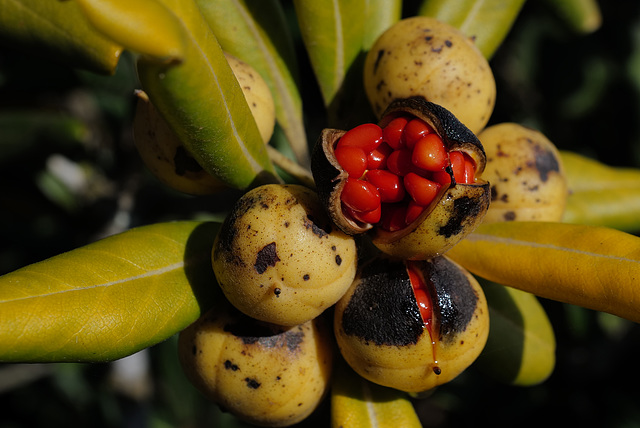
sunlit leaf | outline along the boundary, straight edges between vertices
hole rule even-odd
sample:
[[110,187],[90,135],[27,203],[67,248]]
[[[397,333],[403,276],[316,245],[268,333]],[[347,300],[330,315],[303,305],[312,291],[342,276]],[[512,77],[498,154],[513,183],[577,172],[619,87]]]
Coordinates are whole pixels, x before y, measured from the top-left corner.
[[562,159],[567,176],[570,193],[567,201],[567,205],[563,219],[564,222],[594,225],[611,227],[622,230],[632,232],[640,230],[640,169],[610,167],[599,162],[575,153],[561,152]]
[[366,24],[363,29],[364,33],[363,36],[362,47],[365,52],[369,50],[376,40],[381,34],[395,23],[401,19],[402,9],[402,0],[369,0],[365,2],[365,16],[364,21]]
[[45,55],[69,66],[83,68],[99,73],[110,74],[115,71],[122,50],[121,46],[103,36],[88,23],[78,5],[73,1],[11,0],[0,0],[0,43],[9,47],[31,53]]
[[126,0],[112,0],[108,1],[92,0],[75,0],[81,7],[87,20],[101,33],[128,49],[144,55],[148,55],[160,61],[180,61],[184,53],[184,38],[183,29],[175,15],[156,0],[137,0],[133,2]]
[[640,238],[614,229],[593,226],[538,222],[506,222],[482,225],[447,253],[453,259],[478,276],[546,298],[613,314],[640,323]]
[[288,141],[300,163],[307,166],[309,162],[309,153],[303,119],[301,97],[297,87],[298,69],[293,43],[280,2],[276,0],[196,0],[203,14],[216,36],[223,50],[246,62],[259,72],[261,76],[267,83],[273,95],[276,109],[276,119],[284,131]]
[[141,58],[138,64],[138,72],[143,88],[152,102],[181,140],[185,147],[206,171],[233,187],[242,189],[258,182],[276,181],[275,173],[255,121],[240,87],[214,35],[193,0],[163,0],[163,2],[182,22],[187,36],[184,61],[178,65],[172,66]]
[[419,15],[430,16],[446,22],[459,29],[468,36],[474,38],[475,43],[486,58],[491,58],[510,30],[526,0],[425,0],[419,10]]
[[108,361],[121,358],[166,339],[193,322],[209,305],[217,289],[210,261],[211,248],[218,227],[218,223],[188,222],[170,222],[136,228],[23,268],[0,277],[0,362]]
[[555,365],[555,354],[556,344],[553,329],[545,311],[535,295],[488,281],[481,281],[488,302],[490,314],[490,329],[487,343],[475,366],[502,382],[521,386],[529,386],[541,383],[550,376]]
[[421,424],[406,393],[374,384],[366,380],[355,373],[343,362],[337,368],[337,372],[333,379],[331,393],[331,411],[332,427],[366,428],[373,427],[400,427],[404,428],[421,427]]
[[597,0],[547,0],[546,3],[553,7],[558,15],[562,19],[575,31],[581,33],[590,33],[597,30],[601,26],[602,20],[601,12]]

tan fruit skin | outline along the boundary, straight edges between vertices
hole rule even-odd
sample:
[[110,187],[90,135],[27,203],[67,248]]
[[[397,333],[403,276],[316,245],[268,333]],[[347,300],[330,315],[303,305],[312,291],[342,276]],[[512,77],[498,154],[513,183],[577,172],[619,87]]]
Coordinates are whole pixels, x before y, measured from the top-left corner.
[[297,185],[265,185],[252,190],[243,196],[226,219],[215,242],[212,257],[213,268],[221,288],[231,303],[247,315],[263,321],[290,326],[300,324],[316,317],[336,302],[350,286],[356,272],[357,256],[355,241],[332,224],[314,192],[305,187]]
[[275,104],[270,90],[267,84],[258,72],[248,64],[225,52],[225,56],[233,72],[241,87],[246,100],[257,124],[262,138],[265,143],[268,143],[273,133],[275,124]]
[[[333,351],[329,329],[319,320],[310,321],[302,325],[289,328],[271,326],[274,333],[264,333],[270,328],[248,319],[225,303],[211,310],[179,335],[179,359],[187,377],[204,395],[241,419],[260,426],[289,426],[306,418],[317,406],[326,393],[333,365]],[[236,336],[229,326],[242,325],[242,336]],[[258,327],[254,338],[252,327]]]
[[413,17],[399,21],[379,37],[367,55],[364,67],[364,80],[366,92],[373,109],[378,117],[394,99],[420,95],[424,96],[427,100],[440,105],[452,112],[456,117],[474,133],[478,133],[487,123],[493,111],[496,95],[496,88],[493,73],[488,63],[471,39],[453,27],[429,17]]
[[487,164],[482,178],[490,182],[492,195],[490,207],[484,218],[485,223],[505,221],[561,221],[568,196],[568,186],[565,172],[559,152],[552,142],[540,132],[515,123],[501,123],[487,128],[478,135],[485,149],[487,157]]
[[[473,286],[478,297],[477,306],[474,316],[463,332],[453,337],[441,338],[435,333],[433,339],[426,331],[415,344],[401,347],[375,344],[366,342],[359,337],[346,335],[341,329],[343,313],[359,282],[359,277],[356,278],[353,285],[341,300],[336,304],[334,326],[335,334],[341,354],[353,369],[365,379],[380,385],[408,392],[422,392],[451,381],[461,373],[478,358],[486,343],[489,331],[489,313],[486,299],[482,290],[476,279],[465,270],[466,276]],[[434,371],[435,366],[441,370],[438,376]]]

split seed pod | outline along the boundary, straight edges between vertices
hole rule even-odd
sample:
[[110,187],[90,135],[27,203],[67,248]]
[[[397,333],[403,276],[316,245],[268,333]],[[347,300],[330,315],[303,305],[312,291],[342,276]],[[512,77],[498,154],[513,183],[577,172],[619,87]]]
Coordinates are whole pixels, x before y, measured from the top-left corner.
[[333,364],[333,346],[330,329],[321,318],[293,327],[283,327],[257,321],[242,314],[225,301],[211,310],[182,332],[179,337],[179,360],[188,379],[208,398],[243,420],[259,426],[288,426],[303,420],[315,409],[326,393]]
[[[312,170],[320,198],[336,225],[347,234],[370,233],[374,244],[382,251],[392,256],[407,259],[424,259],[441,255],[472,231],[482,220],[490,201],[489,184],[479,178],[485,167],[485,153],[478,138],[447,110],[420,97],[395,100],[384,113],[378,125],[382,136],[375,150],[367,154],[368,160],[385,146],[386,158],[380,165],[372,166],[370,159],[361,176],[348,170],[339,159],[340,146],[352,131],[356,132],[359,127],[347,132],[334,129],[325,129],[314,149],[312,157]],[[376,192],[382,195],[379,204],[381,213],[378,218],[369,219],[370,212],[354,212],[353,205],[345,201],[345,190],[354,183],[369,188],[377,185],[371,177],[373,170],[402,183],[407,193],[386,203],[384,197],[384,183],[377,187]],[[422,158],[415,160],[424,140],[437,140],[437,156],[428,151]],[[434,157],[442,160],[434,167],[418,168]],[[426,131],[414,135],[413,123],[419,123]],[[425,203],[421,201],[422,195],[428,192],[432,193]]]
[[473,363],[480,354],[487,340],[489,328],[489,314],[485,297],[479,283],[466,270],[443,256],[426,261],[408,262],[383,258],[374,259],[362,267],[352,286],[335,307],[334,332],[342,355],[352,368],[363,377],[377,384],[409,392],[422,392],[452,380]]
[[244,194],[235,205],[225,220],[216,239],[212,253],[212,264],[218,282],[225,295],[233,305],[246,314],[262,321],[291,326],[300,324],[316,317],[336,302],[350,286],[356,273],[357,263],[357,253],[354,239],[333,226],[314,192],[300,185],[273,185],[260,186]]

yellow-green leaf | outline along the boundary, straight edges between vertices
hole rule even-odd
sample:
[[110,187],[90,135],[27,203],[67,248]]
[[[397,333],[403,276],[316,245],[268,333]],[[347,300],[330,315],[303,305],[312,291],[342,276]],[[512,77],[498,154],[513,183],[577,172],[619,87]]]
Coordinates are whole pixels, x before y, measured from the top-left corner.
[[590,33],[597,30],[601,26],[602,20],[601,12],[597,0],[547,0],[547,4],[554,8],[559,17],[565,21],[573,30],[579,33]]
[[253,184],[277,180],[274,168],[270,161],[255,121],[237,80],[230,67],[216,38],[193,0],[163,0],[163,4],[177,16],[183,24],[187,36],[183,63],[173,66],[142,58],[138,61],[138,72],[143,88],[152,102],[168,123],[187,149],[204,169],[231,187],[243,189]]
[[184,53],[184,38],[183,29],[176,17],[160,3],[156,0],[138,0],[134,1],[122,0],[111,0],[107,1],[95,0],[75,0],[81,7],[87,19],[98,31],[126,48],[144,55],[148,55],[160,61],[180,61]]
[[73,67],[77,67],[104,74],[111,74],[115,71],[122,49],[120,45],[105,37],[93,28],[85,18],[77,3],[69,1],[11,0],[0,0],[0,43],[15,49],[46,56]]
[[640,231],[640,169],[611,167],[594,160],[575,153],[565,151],[561,154],[567,177],[570,193],[568,198],[563,221],[567,222],[611,227],[630,232]]
[[420,428],[421,424],[416,414],[412,404],[408,399],[406,393],[377,385],[366,380],[355,373],[342,360],[333,377],[331,393],[331,419],[333,428],[368,428],[373,427]]
[[98,362],[121,358],[166,339],[191,323],[210,306],[217,289],[210,261],[211,249],[219,224],[187,221],[154,224],[129,230],[18,270],[0,277],[0,362],[51,362],[74,361]]
[[362,14],[366,9],[364,0],[294,0],[295,9],[302,37],[318,82],[326,106],[330,105],[342,87],[346,75],[350,67],[362,50],[365,21]]
[[538,222],[506,222],[481,225],[446,254],[478,276],[546,298],[613,314],[640,323],[640,238],[614,229],[593,226]]
[[474,38],[475,44],[487,59],[491,58],[510,30],[526,0],[425,0],[418,11],[420,15],[433,17],[441,21],[446,22],[459,29],[468,36]]
[[276,111],[276,119],[282,128],[297,159],[303,165],[309,165],[309,150],[304,126],[301,97],[297,85],[298,71],[293,42],[287,25],[282,6],[278,0],[196,0],[205,18],[211,27],[223,50],[246,62],[259,72],[261,76],[267,83],[273,95]]
[[363,36],[362,47],[365,52],[369,51],[371,47],[379,36],[390,27],[401,19],[402,9],[402,0],[368,0],[365,5],[365,9],[363,13],[365,25],[363,31]]
[[549,377],[554,368],[556,343],[552,326],[543,307],[533,294],[487,281],[480,281],[487,299],[490,313],[490,329],[487,343],[476,363],[477,367],[494,378],[504,383],[522,386],[529,386],[541,383]]

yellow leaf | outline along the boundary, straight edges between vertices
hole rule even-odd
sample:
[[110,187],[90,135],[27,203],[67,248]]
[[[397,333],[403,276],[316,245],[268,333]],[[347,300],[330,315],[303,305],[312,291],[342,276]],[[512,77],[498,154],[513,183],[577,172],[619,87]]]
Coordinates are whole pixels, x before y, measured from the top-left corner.
[[507,222],[482,225],[446,254],[475,274],[495,282],[516,288],[546,298],[613,314],[640,323],[640,238],[614,229],[592,226],[537,222]]
[[187,326],[209,307],[217,289],[210,261],[211,250],[219,224],[184,221],[158,224],[136,228],[23,268],[0,277],[0,362],[53,362],[72,361],[95,362],[121,358],[166,339]]

